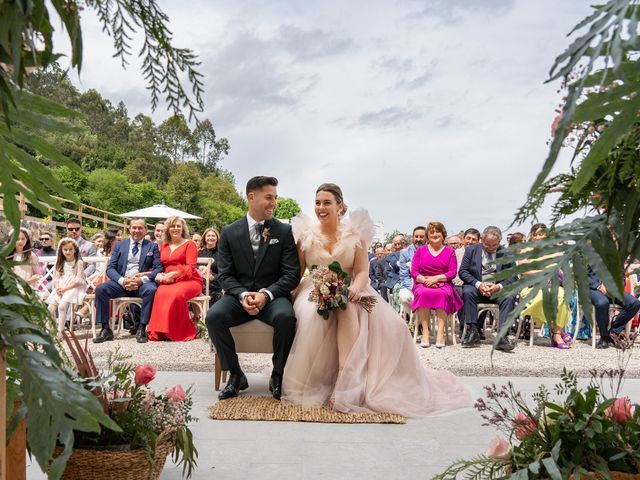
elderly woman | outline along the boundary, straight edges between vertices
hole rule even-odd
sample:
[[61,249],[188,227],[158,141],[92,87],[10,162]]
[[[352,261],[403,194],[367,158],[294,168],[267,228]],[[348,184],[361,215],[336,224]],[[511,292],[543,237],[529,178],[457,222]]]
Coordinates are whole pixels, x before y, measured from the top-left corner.
[[167,219],[165,223],[165,240],[160,249],[160,259],[163,266],[163,273],[158,274],[154,280],[159,283],[154,299],[153,306],[147,332],[148,340],[171,340],[178,341],[191,340],[196,337],[196,328],[190,317],[187,301],[201,294],[203,286],[202,280],[196,268],[198,253],[196,244],[190,240],[188,229],[185,221],[180,217],[174,216]]
[[456,277],[458,265],[454,249],[443,244],[448,234],[443,224],[439,222],[430,222],[427,227],[427,244],[417,249],[412,260],[411,275],[414,280],[413,292],[414,296],[411,306],[422,326],[422,333],[421,347],[425,348],[430,346],[429,339],[429,321],[431,310],[435,310],[438,326],[436,341],[436,348],[443,348],[445,344],[445,327],[447,315],[455,313],[462,307],[462,301],[451,282]]
[[[521,313],[522,316],[530,316],[532,320],[532,326],[536,323],[542,324],[547,323],[551,328],[551,346],[561,349],[568,349],[571,337],[564,332],[564,328],[569,321],[570,311],[564,301],[564,291],[562,287],[559,287],[558,294],[557,316],[553,325],[549,323],[545,315],[543,305],[543,293],[541,289],[534,298],[530,300],[525,308]],[[541,222],[532,226],[529,236],[529,241],[535,242],[546,238],[547,234],[547,226]],[[520,292],[520,297],[525,299],[531,290],[530,288],[525,288]],[[539,272],[539,270],[530,270],[521,274],[524,278]],[[521,260],[517,264],[526,264],[533,260]]]

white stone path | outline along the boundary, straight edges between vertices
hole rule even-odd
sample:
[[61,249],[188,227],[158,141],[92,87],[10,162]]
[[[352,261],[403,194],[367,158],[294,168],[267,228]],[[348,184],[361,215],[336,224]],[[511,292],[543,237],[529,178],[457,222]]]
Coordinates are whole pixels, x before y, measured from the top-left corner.
[[[194,414],[201,420],[193,426],[194,436],[199,453],[198,468],[192,478],[226,480],[260,479],[296,480],[300,479],[359,480],[429,479],[454,460],[461,457],[467,458],[485,451],[486,445],[495,433],[491,428],[482,426],[482,420],[477,412],[472,409],[445,416],[414,420],[409,419],[405,425],[355,424],[322,424],[287,422],[214,421],[207,418],[207,411],[217,398],[211,373],[201,372],[160,372],[151,385],[158,391],[175,384],[194,385]],[[515,386],[528,396],[544,382],[550,390],[557,382],[556,378],[520,377],[512,379]],[[482,396],[482,386],[493,383],[500,385],[509,379],[503,377],[460,377],[471,390],[475,398]],[[267,395],[267,378],[259,374],[249,374],[250,394]],[[640,379],[628,379],[622,392],[636,402],[640,399]],[[160,479],[181,479],[181,469],[175,467],[169,459]],[[46,478],[35,464],[28,468],[27,479],[40,480]]]

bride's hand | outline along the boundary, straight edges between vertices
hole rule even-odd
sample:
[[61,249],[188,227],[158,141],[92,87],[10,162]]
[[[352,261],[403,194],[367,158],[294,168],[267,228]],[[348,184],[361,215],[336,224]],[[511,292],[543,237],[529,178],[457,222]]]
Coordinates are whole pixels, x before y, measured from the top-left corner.
[[359,301],[362,295],[362,290],[356,287],[350,287],[349,289],[348,296],[348,300],[355,303]]

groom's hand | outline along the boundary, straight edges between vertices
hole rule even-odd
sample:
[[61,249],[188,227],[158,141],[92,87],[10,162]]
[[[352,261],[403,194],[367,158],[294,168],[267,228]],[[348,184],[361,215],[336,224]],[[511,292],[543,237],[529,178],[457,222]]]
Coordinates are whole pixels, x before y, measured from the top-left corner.
[[262,297],[262,295],[255,292],[248,292],[244,297],[242,302],[242,306],[248,314],[253,316],[258,314],[260,310],[256,304],[256,303],[260,303],[256,297]]

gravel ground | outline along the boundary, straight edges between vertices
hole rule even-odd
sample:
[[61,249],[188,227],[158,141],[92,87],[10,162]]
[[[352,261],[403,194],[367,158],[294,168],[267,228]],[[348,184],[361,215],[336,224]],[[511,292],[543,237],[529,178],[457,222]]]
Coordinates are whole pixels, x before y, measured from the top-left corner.
[[[439,350],[432,346],[426,349],[416,347],[420,356],[425,364],[435,369],[448,369],[458,376],[520,376],[527,377],[534,376],[543,377],[558,376],[564,367],[577,373],[581,376],[587,376],[590,369],[604,370],[617,367],[620,351],[612,347],[606,350],[592,349],[590,343],[579,341],[569,350],[561,350],[550,347],[547,339],[536,339],[533,347],[529,347],[528,342],[520,341],[512,353],[495,352],[491,361],[490,354],[491,348],[489,341],[477,348],[469,349],[462,349],[459,344]],[[114,341],[94,345],[89,337],[89,347],[98,367],[104,368],[109,352],[119,347],[121,353],[131,356],[131,361],[137,363],[150,363],[159,371],[214,371],[214,356],[208,343],[199,339],[188,342],[151,342],[144,344],[138,344],[134,337],[125,332]],[[270,354],[240,354],[240,363],[245,372],[261,372],[271,365]],[[627,376],[631,378],[640,378],[640,345],[636,342],[636,347],[632,352],[630,361],[627,367]]]

